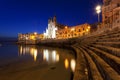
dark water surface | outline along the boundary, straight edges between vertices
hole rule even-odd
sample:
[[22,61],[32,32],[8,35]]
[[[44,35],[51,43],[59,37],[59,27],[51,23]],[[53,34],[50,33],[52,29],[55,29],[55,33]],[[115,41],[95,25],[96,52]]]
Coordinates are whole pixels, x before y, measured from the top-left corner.
[[72,51],[63,49],[56,48],[40,47],[33,45],[17,45],[7,44],[3,44],[1,45],[0,46],[0,80],[71,80],[73,74],[75,69],[76,63],[74,53]]

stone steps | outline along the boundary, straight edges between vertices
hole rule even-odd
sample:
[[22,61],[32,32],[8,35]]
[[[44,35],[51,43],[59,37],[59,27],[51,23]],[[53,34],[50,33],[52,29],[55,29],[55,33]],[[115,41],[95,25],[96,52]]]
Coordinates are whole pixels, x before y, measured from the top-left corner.
[[101,45],[108,46],[116,48],[120,48],[120,42],[95,42],[92,44],[97,44]]
[[115,35],[120,33],[120,30],[115,30],[111,31],[104,33],[98,35],[98,37],[101,37],[111,35]]
[[75,45],[71,46],[76,50],[77,56],[77,61],[76,59],[77,63],[76,61],[76,67],[74,77],[73,79],[76,80],[80,80],[78,79],[84,80],[88,80],[88,74],[86,74],[86,72],[87,68],[85,59],[83,55],[83,53],[81,53],[81,52]]
[[105,80],[119,80],[120,79],[120,75],[108,64],[100,57],[97,55],[98,54],[89,49],[85,47],[82,48],[86,51],[88,51],[86,52],[90,55],[97,66],[101,74],[104,79]]
[[100,39],[100,38],[96,41],[99,42],[108,42],[106,41],[111,42],[119,42],[120,41],[120,37],[116,37],[112,38],[106,38]]
[[86,60],[88,64],[88,73],[89,71],[88,75],[89,73],[89,79],[94,80],[103,80],[103,79],[96,65],[92,59],[88,54],[86,51],[79,47],[79,49],[83,52],[85,57],[86,57]]
[[109,52],[109,53],[117,56],[120,57],[120,48],[116,48],[108,46],[95,44],[93,44],[90,46],[98,48],[104,51]]
[[89,47],[89,49],[95,52],[95,54],[96,52],[98,56],[99,56],[105,61],[114,69],[116,70],[116,73],[117,71],[119,75],[120,73],[120,58],[110,54],[107,52],[105,52],[99,49],[93,47]]
[[88,71],[87,80],[120,80],[120,30],[114,30],[110,31],[105,33],[106,32],[104,32],[100,34],[94,35],[85,36],[77,39],[76,41],[77,43],[73,46],[76,47],[80,54],[82,54],[83,57],[82,60],[85,59],[83,63],[84,63],[84,66],[86,63],[86,67]]

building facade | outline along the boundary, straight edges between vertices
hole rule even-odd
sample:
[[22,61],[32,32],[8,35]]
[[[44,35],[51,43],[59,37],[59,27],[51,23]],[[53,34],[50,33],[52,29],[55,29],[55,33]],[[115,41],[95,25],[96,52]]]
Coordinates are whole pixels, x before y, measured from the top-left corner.
[[33,33],[19,34],[18,35],[18,42],[20,43],[31,44],[35,44],[41,41],[41,40],[50,39],[64,39],[78,37],[89,34],[90,32],[91,26],[88,24],[87,23],[75,26],[70,27],[57,23],[55,15],[54,17],[49,19],[48,22],[48,26],[46,30],[43,34],[39,34],[35,32]]
[[42,35],[44,34],[39,34],[35,32],[33,33],[32,33],[20,34],[22,33],[18,34],[18,41],[19,43],[30,44],[36,44],[36,41],[38,41],[42,40],[44,36]]
[[82,36],[90,33],[90,25],[86,23],[84,24],[70,27],[67,26],[63,29],[57,31],[57,39],[64,39],[76,37],[81,37]]
[[56,32],[58,28],[57,29],[56,23],[57,25],[56,16],[54,16],[54,17],[49,19],[48,22],[48,27],[44,33],[44,38],[46,39],[50,38],[48,39],[52,38],[56,38]]
[[120,0],[103,0],[102,13],[102,27],[106,28],[110,28],[119,27],[120,29]]

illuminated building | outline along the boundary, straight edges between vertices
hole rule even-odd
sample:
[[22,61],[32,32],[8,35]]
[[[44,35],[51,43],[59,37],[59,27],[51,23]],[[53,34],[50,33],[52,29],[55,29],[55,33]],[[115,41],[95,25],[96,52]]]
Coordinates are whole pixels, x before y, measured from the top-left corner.
[[35,44],[37,40],[38,41],[43,39],[43,34],[39,34],[36,32],[32,33],[28,33],[24,34],[18,34],[18,42],[28,44]]
[[107,28],[111,28],[120,27],[120,0],[103,0],[102,13],[102,24],[103,22],[102,27]]
[[56,38],[56,34],[57,30],[61,29],[61,28],[65,26],[63,25],[61,25],[57,23],[56,16],[54,16],[54,17],[49,19],[48,22],[48,27],[44,33],[44,39],[47,39]]
[[87,23],[75,26],[70,27],[57,23],[56,16],[53,16],[55,17],[49,19],[48,22],[48,28],[46,28],[46,31],[42,34],[38,34],[37,32],[31,33],[22,34],[18,34],[18,43],[30,44],[34,44],[38,43],[42,40],[49,39],[65,39],[69,38],[80,37],[86,35],[90,33],[91,26],[88,24]]
[[69,38],[78,37],[88,34],[90,31],[90,25],[86,23],[86,24],[79,25],[70,27],[63,25],[57,23],[55,15],[52,20],[52,18],[48,20],[48,28],[47,28],[45,33],[44,34],[44,39],[50,39],[48,38],[52,39],[50,38],[59,39],[64,39]]
[[48,20],[48,28],[47,28],[45,33],[44,34],[44,38],[56,38],[56,32],[57,28],[56,23],[56,18],[55,16],[52,20],[52,18]]
[[67,26],[63,29],[57,31],[57,39],[64,39],[76,37],[79,37],[90,33],[90,25],[86,23],[86,24],[79,25],[70,27]]

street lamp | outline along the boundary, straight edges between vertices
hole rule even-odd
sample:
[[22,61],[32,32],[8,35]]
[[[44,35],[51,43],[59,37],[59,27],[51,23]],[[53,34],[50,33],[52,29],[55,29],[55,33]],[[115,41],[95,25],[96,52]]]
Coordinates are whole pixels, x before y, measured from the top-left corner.
[[96,8],[96,12],[98,15],[98,22],[100,22],[100,18],[101,6],[99,4]]

